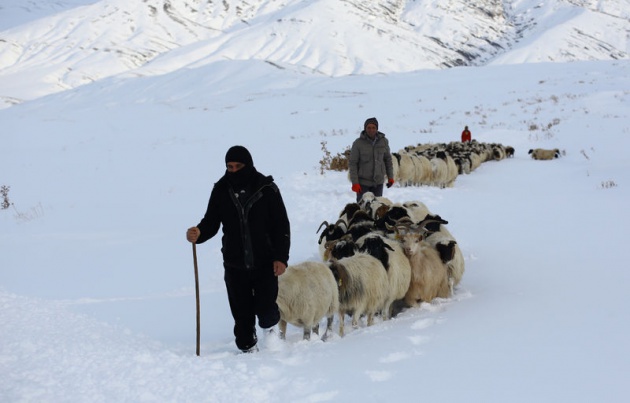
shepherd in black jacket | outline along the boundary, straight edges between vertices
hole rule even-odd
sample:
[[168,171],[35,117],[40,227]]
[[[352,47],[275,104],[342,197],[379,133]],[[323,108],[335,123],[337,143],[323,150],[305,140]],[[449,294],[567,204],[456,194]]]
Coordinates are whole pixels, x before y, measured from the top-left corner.
[[221,224],[223,228],[222,249],[225,270],[224,275],[232,316],[235,322],[234,331],[236,346],[244,352],[256,351],[257,340],[255,322],[257,316],[259,326],[264,329],[271,329],[279,322],[280,316],[276,300],[278,292],[278,276],[284,273],[288,263],[290,244],[290,226],[285,207],[279,190],[271,176],[264,176],[255,169],[251,155],[245,147],[235,146],[229,149],[225,158],[227,170],[223,177],[214,185],[204,217],[196,227],[189,228],[187,232],[187,240],[198,244],[206,241],[216,235]]

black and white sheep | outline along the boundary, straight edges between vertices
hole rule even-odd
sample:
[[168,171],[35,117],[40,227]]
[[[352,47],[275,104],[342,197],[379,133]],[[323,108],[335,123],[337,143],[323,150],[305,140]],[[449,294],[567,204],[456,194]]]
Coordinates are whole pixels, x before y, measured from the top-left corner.
[[367,253],[381,261],[387,272],[387,276],[389,281],[389,296],[386,302],[383,312],[383,319],[389,319],[392,315],[392,302],[403,299],[408,291],[411,279],[411,268],[409,260],[406,256],[399,242],[378,234],[370,234],[360,238],[357,242],[358,251]]
[[433,248],[437,250],[441,260],[446,265],[449,285],[451,294],[454,294],[454,289],[460,282],[463,276],[465,269],[465,263],[462,251],[457,242],[444,227],[443,230],[429,234],[427,234],[425,239]]
[[363,211],[367,212],[372,219],[375,219],[375,215],[377,210],[383,206],[392,206],[393,202],[387,198],[383,196],[376,196],[371,192],[367,192],[362,195],[361,200],[357,203]]
[[317,231],[317,234],[324,226],[324,229],[321,234],[318,240],[318,248],[320,256],[323,261],[327,261],[329,257],[330,253],[329,247],[334,244],[334,242],[342,238],[346,233],[347,229],[347,225],[339,221],[334,224],[330,224],[325,220],[320,226]]

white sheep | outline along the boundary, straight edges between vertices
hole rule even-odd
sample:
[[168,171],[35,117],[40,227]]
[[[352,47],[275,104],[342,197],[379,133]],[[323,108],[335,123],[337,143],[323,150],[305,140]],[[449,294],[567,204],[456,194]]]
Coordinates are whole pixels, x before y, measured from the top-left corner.
[[430,159],[432,167],[432,175],[431,184],[438,187],[443,188],[445,187],[448,180],[448,169],[446,161],[441,157],[436,155]]
[[382,313],[389,295],[389,282],[386,270],[378,259],[364,253],[358,253],[352,256],[331,261],[329,267],[337,282],[339,294],[339,335],[344,336],[344,320],[346,312],[352,314],[352,326],[357,329],[359,319],[363,314],[367,315],[367,325],[372,326],[374,315]]
[[412,201],[408,202],[405,202],[401,205],[406,208],[408,212],[409,217],[415,224],[425,219],[427,215],[431,214],[429,209],[423,202],[419,201]]
[[421,154],[416,154],[412,156],[412,160],[415,166],[415,175],[412,181],[417,185],[430,185],[432,181],[433,173],[433,168],[429,158]]
[[332,330],[332,324],[335,313],[339,311],[339,298],[337,282],[328,266],[324,263],[308,261],[293,265],[289,265],[284,274],[278,277],[278,293],[277,302],[280,313],[279,329],[281,338],[285,338],[286,334],[287,323],[303,328],[303,338],[306,340],[310,339],[311,333],[319,334],[319,322],[323,317],[327,317],[327,328],[321,340],[326,340]]
[[560,153],[559,149],[544,149],[539,148],[535,149],[530,149],[528,153],[529,154],[530,154],[533,159],[538,160],[551,160],[555,158],[559,158],[560,154]]
[[442,261],[438,252],[427,242],[423,240],[424,228],[422,228],[426,222],[421,222],[417,227],[408,226],[404,228],[397,227],[397,233],[403,247],[403,249],[410,262],[411,270],[411,279],[409,288],[404,299],[406,304],[410,306],[417,306],[419,301],[429,302],[437,297],[446,298],[450,296],[450,291],[447,267]]
[[394,180],[402,186],[408,186],[414,184],[415,172],[415,166],[412,160],[412,155],[407,152],[403,150],[396,154],[395,154],[399,161],[399,167],[397,175]]
[[453,187],[457,177],[459,173],[458,167],[453,158],[448,153],[444,153],[444,159],[446,163],[447,167],[447,178],[445,184],[446,187]]

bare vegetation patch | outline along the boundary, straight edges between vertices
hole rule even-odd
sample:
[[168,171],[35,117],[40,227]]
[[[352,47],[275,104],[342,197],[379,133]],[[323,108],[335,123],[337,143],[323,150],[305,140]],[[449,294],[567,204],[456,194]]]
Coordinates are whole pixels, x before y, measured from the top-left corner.
[[9,198],[8,194],[10,190],[10,186],[2,185],[0,188],[0,195],[2,198],[2,203],[0,204],[0,208],[4,210],[9,208],[12,204],[9,199]]
[[326,170],[331,171],[348,171],[348,161],[350,153],[350,147],[348,146],[341,152],[334,155],[327,149],[327,141],[320,141],[321,149],[323,153],[323,157],[319,160],[320,168],[320,174],[324,174]]

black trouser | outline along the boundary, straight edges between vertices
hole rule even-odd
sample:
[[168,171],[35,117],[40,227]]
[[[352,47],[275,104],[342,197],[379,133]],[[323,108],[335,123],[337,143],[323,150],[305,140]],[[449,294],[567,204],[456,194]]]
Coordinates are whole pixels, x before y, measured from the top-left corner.
[[371,192],[376,196],[382,196],[383,192],[383,184],[381,184],[373,186],[365,186],[361,184],[361,192],[357,192],[357,201],[358,203],[361,199],[364,193]]
[[246,350],[254,346],[257,341],[255,323],[257,316],[260,328],[268,328],[277,324],[281,318],[276,301],[278,293],[278,280],[271,267],[259,268],[255,268],[251,270],[245,270],[226,267],[224,276],[231,312],[235,323],[234,327],[235,343],[239,349]]

